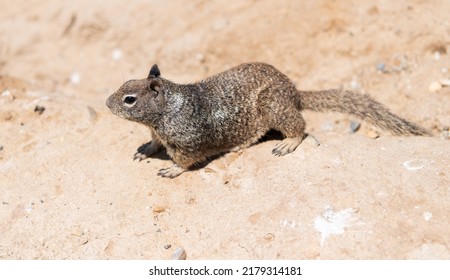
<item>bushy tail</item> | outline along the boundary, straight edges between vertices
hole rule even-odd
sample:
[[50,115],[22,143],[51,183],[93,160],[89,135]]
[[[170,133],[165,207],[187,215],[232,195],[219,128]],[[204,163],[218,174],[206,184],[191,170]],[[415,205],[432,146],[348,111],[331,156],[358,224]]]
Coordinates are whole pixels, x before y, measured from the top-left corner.
[[376,101],[366,94],[359,94],[349,91],[333,89],[334,90],[316,91],[299,91],[300,100],[302,108],[315,111],[330,111],[351,114],[374,125],[390,132],[395,135],[432,135],[427,130],[396,115],[392,113],[383,105]]

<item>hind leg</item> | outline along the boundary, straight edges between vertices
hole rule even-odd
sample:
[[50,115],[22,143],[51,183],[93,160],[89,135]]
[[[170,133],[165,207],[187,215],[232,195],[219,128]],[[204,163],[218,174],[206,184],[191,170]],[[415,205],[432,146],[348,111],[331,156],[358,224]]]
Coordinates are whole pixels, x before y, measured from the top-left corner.
[[266,132],[271,129],[281,132],[286,138],[276,145],[272,152],[275,156],[282,156],[292,152],[302,143],[305,133],[305,127],[306,125],[301,113],[302,108],[298,92],[294,85],[284,76],[279,77],[285,80],[284,82],[275,84],[259,93],[257,104],[259,114],[261,117],[261,127],[267,128]]
[[272,152],[276,156],[282,156],[292,152],[301,144],[305,136],[305,122],[299,111],[296,110],[295,114],[289,116],[285,116],[277,125],[274,129],[280,131],[286,138],[276,145]]

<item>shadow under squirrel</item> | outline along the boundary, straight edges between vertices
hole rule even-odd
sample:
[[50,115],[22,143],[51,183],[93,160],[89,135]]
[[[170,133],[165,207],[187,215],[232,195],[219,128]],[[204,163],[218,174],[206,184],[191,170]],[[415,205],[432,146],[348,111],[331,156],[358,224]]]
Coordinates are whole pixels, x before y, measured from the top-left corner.
[[135,155],[135,159],[142,160],[159,151],[163,145],[175,164],[168,168],[161,169],[157,175],[173,178],[181,174],[197,163],[204,162],[208,158],[226,152],[245,148],[255,143],[270,130],[278,130],[285,138],[275,146],[271,153],[277,156],[285,155],[295,150],[305,137],[305,122],[302,116],[302,110],[331,111],[350,114],[390,132],[395,135],[430,135],[428,131],[392,113],[384,106],[365,94],[358,94],[350,91],[334,89],[319,91],[299,91],[288,77],[272,66],[264,63],[246,63],[192,84],[178,84],[162,78],[157,65],[152,66],[147,79],[127,81],[113,94],[107,99],[106,104],[113,113],[125,119],[144,124],[151,129],[152,141],[142,146]]

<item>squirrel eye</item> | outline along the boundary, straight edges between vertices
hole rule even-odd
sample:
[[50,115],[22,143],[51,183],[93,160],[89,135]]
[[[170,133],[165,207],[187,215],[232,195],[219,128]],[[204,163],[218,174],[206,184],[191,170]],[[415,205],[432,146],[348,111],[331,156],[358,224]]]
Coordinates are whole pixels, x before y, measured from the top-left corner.
[[135,103],[136,101],[136,97],[134,96],[127,96],[124,98],[124,102],[127,104],[131,105]]

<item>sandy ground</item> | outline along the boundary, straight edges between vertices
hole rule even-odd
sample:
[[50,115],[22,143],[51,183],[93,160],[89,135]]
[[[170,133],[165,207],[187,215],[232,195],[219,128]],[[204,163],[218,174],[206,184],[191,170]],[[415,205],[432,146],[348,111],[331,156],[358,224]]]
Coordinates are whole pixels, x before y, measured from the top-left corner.
[[[0,259],[169,259],[177,247],[185,248],[189,259],[450,259],[450,142],[447,135],[450,122],[450,87],[444,87],[450,76],[450,1],[315,1],[109,1],[19,1],[1,0],[0,29]],[[396,113],[433,131],[435,137],[393,137],[364,123],[356,134],[348,132],[353,117],[337,114],[305,113],[308,129],[322,144],[318,147],[306,141],[293,153],[281,158],[273,157],[270,152],[278,140],[270,140],[236,153],[230,153],[212,161],[204,168],[186,173],[172,180],[156,176],[158,169],[172,165],[165,154],[137,163],[131,159],[137,147],[150,140],[150,132],[144,127],[121,119],[111,114],[104,104],[106,98],[126,80],[146,77],[151,64],[158,63],[163,76],[177,82],[192,82],[249,60],[271,63],[292,78],[300,89],[322,89],[342,87],[369,93]],[[381,137],[372,140],[374,132]]]

